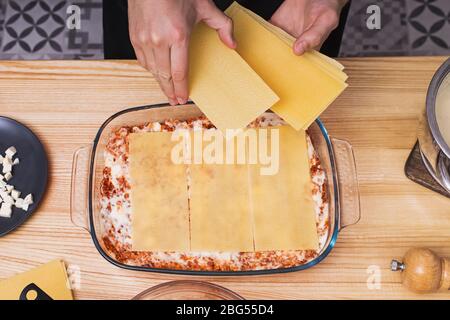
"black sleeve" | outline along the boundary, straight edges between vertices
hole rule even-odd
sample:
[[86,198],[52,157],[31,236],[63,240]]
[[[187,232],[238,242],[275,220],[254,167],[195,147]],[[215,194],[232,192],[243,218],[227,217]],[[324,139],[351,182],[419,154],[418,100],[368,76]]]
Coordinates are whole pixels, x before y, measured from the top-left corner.
[[[260,16],[267,20],[269,20],[271,17],[284,1],[285,0],[237,0],[238,3],[256,13]],[[223,11],[231,5],[235,0],[214,0],[219,9]]]
[[130,41],[128,23],[127,0],[103,0],[103,21],[104,55],[105,59],[136,59],[135,53]]
[[[127,9],[127,0],[103,0],[103,18],[104,40],[104,53],[105,59],[136,59],[134,51],[129,38],[128,18]],[[282,4],[283,0],[239,0],[240,4],[255,12],[266,19],[269,19],[278,8]],[[225,10],[234,0],[213,0],[221,10]]]
[[350,4],[350,0],[343,9],[341,15],[339,25],[330,35],[323,45],[320,51],[326,55],[333,57],[338,57],[342,40],[343,35],[346,23],[348,16]]

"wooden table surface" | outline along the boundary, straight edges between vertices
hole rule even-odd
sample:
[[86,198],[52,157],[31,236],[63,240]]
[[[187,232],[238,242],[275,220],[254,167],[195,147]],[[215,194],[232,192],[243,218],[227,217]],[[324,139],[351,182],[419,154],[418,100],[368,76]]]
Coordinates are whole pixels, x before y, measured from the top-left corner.
[[[412,294],[401,286],[399,273],[390,272],[389,267],[392,258],[401,258],[408,249],[415,246],[428,246],[442,255],[450,256],[450,200],[411,182],[404,176],[404,164],[415,141],[419,114],[424,106],[427,87],[434,72],[445,59],[445,57],[419,58],[362,58],[341,60],[348,70],[350,87],[321,117],[332,136],[349,140],[354,146],[360,186],[362,217],[358,224],[343,230],[333,251],[322,263],[309,270],[294,273],[265,276],[237,277],[207,277],[202,279],[223,285],[237,292],[246,298],[305,299],[350,298],[450,298],[450,292],[421,296]],[[123,270],[112,265],[100,256],[87,232],[73,225],[70,220],[69,207],[72,158],[74,151],[81,146],[91,143],[100,125],[112,114],[127,107],[157,103],[165,101],[155,80],[133,62],[40,61],[36,62],[0,62],[0,115],[11,117],[26,124],[38,135],[45,145],[50,160],[50,177],[47,194],[38,211],[18,230],[0,239],[0,279],[7,278],[60,257],[74,268],[80,270],[80,287],[74,291],[76,299],[129,299],[145,289],[170,280],[199,278],[195,277],[165,275]],[[380,286],[367,285],[370,273],[379,269]]]

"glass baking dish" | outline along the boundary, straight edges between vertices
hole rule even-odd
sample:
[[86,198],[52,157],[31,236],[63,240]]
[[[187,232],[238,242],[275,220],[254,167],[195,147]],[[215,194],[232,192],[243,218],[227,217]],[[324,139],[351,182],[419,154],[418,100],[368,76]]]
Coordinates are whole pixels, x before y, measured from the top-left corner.
[[100,128],[92,144],[80,147],[74,154],[72,172],[71,219],[74,224],[87,230],[91,235],[94,243],[100,254],[111,263],[119,267],[133,270],[179,274],[202,275],[255,275],[297,271],[307,269],[321,262],[330,252],[334,246],[340,230],[346,227],[357,223],[360,218],[360,208],[357,176],[353,151],[351,145],[345,141],[330,137],[322,123],[319,119],[309,128],[308,132],[326,175],[329,206],[329,230],[325,244],[317,256],[309,262],[294,267],[265,270],[225,271],[207,271],[177,270],[153,268],[125,264],[118,261],[109,253],[102,239],[102,224],[100,210],[100,188],[102,181],[105,164],[104,153],[110,134],[122,126],[137,126],[149,122],[161,122],[168,119],[181,120],[193,119],[203,115],[199,108],[193,104],[173,107],[165,104],[129,108],[108,118]]
[[142,292],[131,300],[244,300],[244,298],[229,289],[223,287],[212,283],[192,280],[182,280],[178,281],[174,281],[157,285]]

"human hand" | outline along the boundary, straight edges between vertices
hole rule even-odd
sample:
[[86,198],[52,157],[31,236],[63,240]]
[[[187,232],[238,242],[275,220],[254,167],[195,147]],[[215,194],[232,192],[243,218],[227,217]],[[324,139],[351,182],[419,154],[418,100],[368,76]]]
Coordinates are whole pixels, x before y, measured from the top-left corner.
[[153,74],[158,81],[162,90],[168,98],[171,105],[184,104],[188,99],[188,92],[189,40],[191,32],[196,23],[203,21],[210,27],[216,30],[224,44],[233,49],[237,46],[233,37],[233,29],[232,20],[219,10],[211,0],[128,0],[129,10],[129,21],[130,37],[139,63]]
[[319,49],[331,33],[339,24],[340,12],[348,0],[285,0],[284,2],[271,18],[270,22],[279,27],[296,38],[293,48],[295,54],[300,55],[311,49]]

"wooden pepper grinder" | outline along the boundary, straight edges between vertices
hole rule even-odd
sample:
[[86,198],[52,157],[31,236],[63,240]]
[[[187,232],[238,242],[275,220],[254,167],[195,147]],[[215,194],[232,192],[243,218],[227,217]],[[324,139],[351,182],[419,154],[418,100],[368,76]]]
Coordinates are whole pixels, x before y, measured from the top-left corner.
[[412,248],[405,255],[402,263],[396,260],[392,260],[391,265],[391,271],[401,271],[402,281],[403,285],[412,291],[418,293],[431,293],[439,291],[446,291],[450,290],[450,258],[441,257],[431,250],[426,248]]

